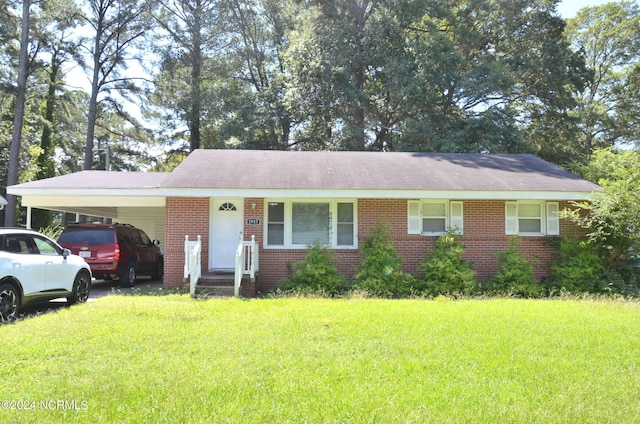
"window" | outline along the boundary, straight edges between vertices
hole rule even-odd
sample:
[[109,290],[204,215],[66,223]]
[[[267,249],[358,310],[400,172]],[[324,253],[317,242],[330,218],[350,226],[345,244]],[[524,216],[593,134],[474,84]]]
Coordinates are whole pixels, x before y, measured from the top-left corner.
[[266,247],[304,247],[316,241],[323,245],[334,247],[355,247],[356,243],[355,201],[267,201],[266,208]]
[[39,254],[44,255],[51,255],[55,256],[61,254],[58,247],[48,240],[40,237],[34,236],[33,240],[38,250]]
[[463,230],[463,203],[459,201],[437,200],[427,200],[417,201],[408,201],[408,234],[442,235],[451,228],[456,227],[461,233]]
[[557,202],[527,201],[520,201],[516,202],[505,202],[505,233],[508,235],[528,235],[532,236],[541,235],[559,235],[559,219],[558,214],[559,206]]
[[6,235],[3,248],[4,251],[12,253],[28,254],[31,253],[29,246],[30,244],[28,239],[26,235],[21,234],[10,235]]
[[228,202],[221,205],[218,210],[221,211],[236,211],[237,209],[233,203],[228,203]]
[[330,210],[328,203],[292,203],[292,245],[308,245],[317,241],[323,245],[329,245],[330,237]]
[[284,208],[285,204],[282,202],[269,202],[267,210],[267,235],[268,245],[278,246],[284,246],[284,225],[285,221],[284,216]]
[[337,244],[340,246],[354,246],[354,203],[337,203]]

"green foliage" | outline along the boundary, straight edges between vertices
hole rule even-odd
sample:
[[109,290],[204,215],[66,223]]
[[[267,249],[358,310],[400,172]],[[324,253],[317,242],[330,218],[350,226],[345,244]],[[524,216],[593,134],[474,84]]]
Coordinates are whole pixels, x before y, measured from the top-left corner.
[[305,148],[402,150],[409,151],[470,151],[511,152],[524,149],[518,123],[523,115],[532,120],[537,118],[528,105],[534,103],[551,110],[561,109],[570,103],[576,57],[563,36],[564,21],[556,17],[552,6],[546,1],[513,2],[496,7],[495,2],[487,0],[468,3],[422,2],[370,2],[366,8],[354,1],[338,2],[306,2],[289,11],[296,15],[285,55],[289,79],[285,97],[298,125],[292,141],[304,144]]
[[390,241],[390,237],[384,225],[379,224],[370,230],[369,235],[364,239],[360,246],[362,257],[361,263],[355,276],[355,289],[363,291],[372,296],[391,298],[406,297],[414,291],[413,285],[414,281],[413,277],[401,271],[402,259]]
[[45,227],[41,227],[38,231],[56,241],[63,229],[63,227],[59,224],[55,223],[49,225]]
[[608,270],[603,266],[601,257],[594,250],[592,244],[587,241],[567,236],[561,240],[559,248],[559,261],[552,266],[552,275],[547,284],[550,292],[593,293],[613,293],[632,294],[637,293],[636,287],[637,277],[635,263],[621,264],[616,272]]
[[630,150],[618,151],[611,149],[603,149],[595,152],[589,164],[583,168],[583,174],[589,179],[600,184],[604,191],[593,196],[590,202],[578,203],[578,209],[564,212],[564,216],[587,230],[589,242],[600,257],[603,265],[608,271],[617,272],[622,264],[631,259],[640,256],[640,187],[640,150]]
[[519,238],[513,236],[509,241],[509,247],[505,250],[496,253],[498,261],[498,271],[488,282],[485,287],[485,291],[490,294],[520,297],[539,297],[543,295],[545,291],[543,286],[537,282],[534,276],[532,260],[527,259],[518,252]]
[[600,258],[591,248],[591,247],[585,240],[581,240],[574,237],[567,236],[562,238],[559,247],[559,260],[556,264],[552,265],[552,276],[548,284],[551,291],[588,292],[597,292],[602,291],[596,289],[602,280],[604,272],[604,268]]
[[449,230],[446,234],[442,235],[436,240],[434,252],[418,267],[418,271],[422,273],[424,277],[420,285],[421,290],[432,296],[443,295],[467,295],[473,293],[476,288],[475,273],[471,264],[463,259],[464,251],[464,246],[458,240],[458,233],[454,230]]
[[636,1],[618,1],[581,9],[574,18],[568,19],[565,34],[576,50],[580,51],[584,57],[591,75],[585,81],[587,86],[574,94],[578,105],[572,112],[572,118],[577,120],[579,131],[572,142],[580,146],[586,159],[597,147],[604,147],[637,140],[637,117],[640,112],[640,105],[638,101],[638,91],[634,89],[634,76],[636,64],[640,61],[640,7]]
[[337,295],[345,290],[346,286],[345,278],[340,274],[332,263],[333,255],[327,247],[321,245],[316,241],[312,245],[308,246],[308,252],[305,259],[289,266],[289,276],[279,282],[278,288],[284,291],[300,293],[322,293],[331,296]]

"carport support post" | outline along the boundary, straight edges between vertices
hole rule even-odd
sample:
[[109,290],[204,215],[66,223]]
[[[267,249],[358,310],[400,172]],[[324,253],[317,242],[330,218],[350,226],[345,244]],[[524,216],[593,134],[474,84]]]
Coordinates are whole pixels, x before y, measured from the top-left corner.
[[32,226],[32,208],[29,206],[27,206],[26,219],[26,228],[28,229],[32,229],[31,224]]

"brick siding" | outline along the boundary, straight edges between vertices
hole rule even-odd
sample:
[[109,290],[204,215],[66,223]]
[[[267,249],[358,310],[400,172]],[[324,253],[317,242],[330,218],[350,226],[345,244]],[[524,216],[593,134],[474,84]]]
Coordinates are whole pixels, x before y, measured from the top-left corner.
[[179,198],[166,198],[166,222],[165,259],[165,268],[164,285],[171,288],[180,287],[188,288],[188,284],[183,280],[184,264],[184,247],[185,235],[188,235],[190,240],[196,240],[199,234],[202,239],[202,269],[206,271],[209,253],[208,245],[209,235],[209,198],[200,198],[183,197]]
[[[465,247],[465,259],[471,261],[479,279],[483,281],[491,277],[497,270],[496,252],[508,248],[509,237],[505,235],[504,200],[465,200],[464,205],[464,234],[460,240]],[[199,233],[202,237],[203,247],[202,260],[203,272],[207,267],[209,247],[209,198],[167,198],[167,235],[165,259],[165,285],[169,287],[183,286],[184,237],[187,233],[193,240]],[[389,230],[392,242],[404,260],[403,268],[405,272],[415,274],[418,266],[432,250],[437,237],[407,234],[407,199],[360,199],[357,206],[358,216],[358,239],[360,244],[378,222],[384,223]],[[267,249],[263,248],[264,230],[264,200],[260,198],[246,198],[244,202],[245,220],[244,228],[245,240],[254,235],[259,245],[260,276],[256,289],[258,293],[275,289],[278,281],[287,276],[287,265],[303,259],[306,254],[306,249]],[[557,249],[550,241],[558,237],[522,237],[518,250],[527,257],[534,259],[534,270],[536,278],[540,279],[549,275],[550,265]],[[337,249],[335,263],[339,270],[349,278],[353,276],[360,261],[360,252],[356,249]],[[561,219],[561,234],[578,233],[577,228]],[[249,225],[247,219],[260,219],[260,225]],[[571,206],[569,202],[560,202],[560,210]]]

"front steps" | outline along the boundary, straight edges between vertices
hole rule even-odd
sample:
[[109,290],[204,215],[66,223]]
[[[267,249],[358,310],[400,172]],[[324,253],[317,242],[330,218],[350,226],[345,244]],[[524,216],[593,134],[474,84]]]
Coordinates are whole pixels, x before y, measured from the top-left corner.
[[[212,271],[202,274],[195,287],[195,297],[233,297],[234,293],[234,276],[233,272],[215,272]],[[247,274],[242,279],[240,287],[240,296],[245,297],[255,297],[255,278],[253,282]]]

